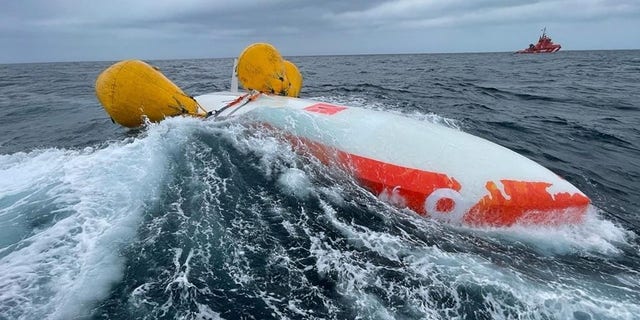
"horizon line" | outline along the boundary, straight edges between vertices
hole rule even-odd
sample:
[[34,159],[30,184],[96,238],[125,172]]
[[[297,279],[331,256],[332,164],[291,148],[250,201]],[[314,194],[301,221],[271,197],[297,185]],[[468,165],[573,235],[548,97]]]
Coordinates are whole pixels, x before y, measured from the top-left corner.
[[[137,59],[145,61],[169,61],[192,60],[234,59],[238,57],[232,56],[234,57],[203,57],[181,58],[131,58],[108,60],[63,60],[41,61],[8,62],[0,62],[0,65],[31,64],[75,63],[80,62],[86,63],[91,62],[112,62],[133,59]],[[419,52],[397,53],[356,53],[334,54],[320,54],[298,55],[283,55],[283,57],[321,57],[344,56],[363,56],[386,55],[432,55],[455,54],[502,54],[506,53],[513,54],[518,50],[514,51],[480,51],[458,52]],[[558,54],[564,52],[598,51],[633,51],[640,50],[640,48],[636,49],[585,49],[563,50],[553,53]]]

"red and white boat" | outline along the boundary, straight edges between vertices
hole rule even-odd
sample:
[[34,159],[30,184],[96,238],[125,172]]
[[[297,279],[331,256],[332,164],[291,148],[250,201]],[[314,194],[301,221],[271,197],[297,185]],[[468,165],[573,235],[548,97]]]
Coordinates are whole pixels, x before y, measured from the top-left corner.
[[553,53],[558,51],[561,49],[561,45],[553,42],[551,38],[546,35],[546,28],[544,28],[542,34],[539,38],[538,42],[534,45],[535,44],[530,44],[528,48],[517,51],[516,53]]

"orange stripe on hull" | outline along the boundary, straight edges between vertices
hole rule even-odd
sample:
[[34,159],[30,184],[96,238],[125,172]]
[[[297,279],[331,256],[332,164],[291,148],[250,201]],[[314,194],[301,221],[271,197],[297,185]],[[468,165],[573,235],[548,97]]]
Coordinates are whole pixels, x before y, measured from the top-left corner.
[[[477,226],[510,226],[516,223],[546,225],[555,225],[581,222],[587,210],[590,200],[582,194],[558,193],[552,195],[547,190],[551,183],[507,180],[500,180],[504,188],[505,196],[493,181],[486,182],[487,194],[474,204],[475,199],[465,199],[458,193],[463,187],[456,179],[443,173],[426,171],[397,165],[345,152],[308,139],[286,134],[288,139],[298,151],[310,153],[326,164],[339,164],[350,170],[363,186],[369,189],[378,196],[385,195],[400,196],[403,201],[391,201],[397,205],[405,206],[422,215],[443,217],[449,213],[454,214],[457,210],[461,216],[456,220],[465,224]],[[435,196],[433,205],[429,205],[430,197]]]
[[546,190],[551,184],[543,182],[536,182],[501,180],[504,188],[505,197],[494,182],[490,181],[485,184],[489,194],[485,196],[466,214],[464,219],[465,223],[474,225],[483,224],[488,225],[509,226],[517,222],[527,224],[557,224],[582,222],[590,201],[586,196],[579,194],[559,193],[552,195]]
[[[362,184],[376,194],[389,193],[400,196],[404,200],[407,207],[422,215],[427,215],[424,204],[427,196],[437,189],[446,188],[460,191],[461,186],[459,182],[445,174],[420,170],[387,163],[368,158],[346,153],[339,151],[340,161],[350,167]],[[454,207],[444,201],[438,203],[439,209],[445,211],[449,211]]]

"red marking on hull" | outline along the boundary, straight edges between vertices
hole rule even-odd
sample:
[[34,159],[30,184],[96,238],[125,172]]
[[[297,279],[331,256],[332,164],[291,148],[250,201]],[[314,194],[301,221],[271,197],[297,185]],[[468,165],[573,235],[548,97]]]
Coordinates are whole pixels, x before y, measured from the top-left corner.
[[343,110],[347,109],[347,107],[328,104],[326,103],[318,103],[304,108],[303,110],[329,115],[333,115]]
[[455,205],[455,201],[453,199],[449,198],[442,198],[436,202],[436,209],[440,212],[450,212],[454,209]]
[[[354,174],[364,186],[368,188],[378,195],[384,192],[391,192],[402,197],[405,201],[406,206],[418,213],[423,215],[427,215],[424,204],[427,196],[437,189],[444,188],[448,188],[458,191],[462,188],[459,182],[443,173],[432,172],[400,166],[384,162],[339,151],[338,153],[341,162],[351,168]],[[439,202],[439,206],[447,207],[447,204]]]

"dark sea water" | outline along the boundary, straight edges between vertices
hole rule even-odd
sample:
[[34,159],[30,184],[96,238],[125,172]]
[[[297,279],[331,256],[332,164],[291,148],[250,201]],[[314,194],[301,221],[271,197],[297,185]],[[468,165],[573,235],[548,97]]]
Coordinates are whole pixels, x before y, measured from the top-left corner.
[[[591,198],[594,204],[583,225],[558,227],[473,228],[449,225],[417,216],[409,210],[391,207],[357,185],[353,179],[291,151],[286,143],[244,125],[241,120],[215,121],[175,118],[142,130],[128,130],[112,124],[94,96],[93,81],[112,62],[89,62],[0,65],[0,319],[640,319],[640,51],[561,52],[550,55],[515,55],[510,53],[287,57],[298,65],[305,78],[302,97],[397,113],[459,129],[500,144],[537,161],[574,184]],[[228,89],[233,59],[153,61],[170,79],[192,95]]]

